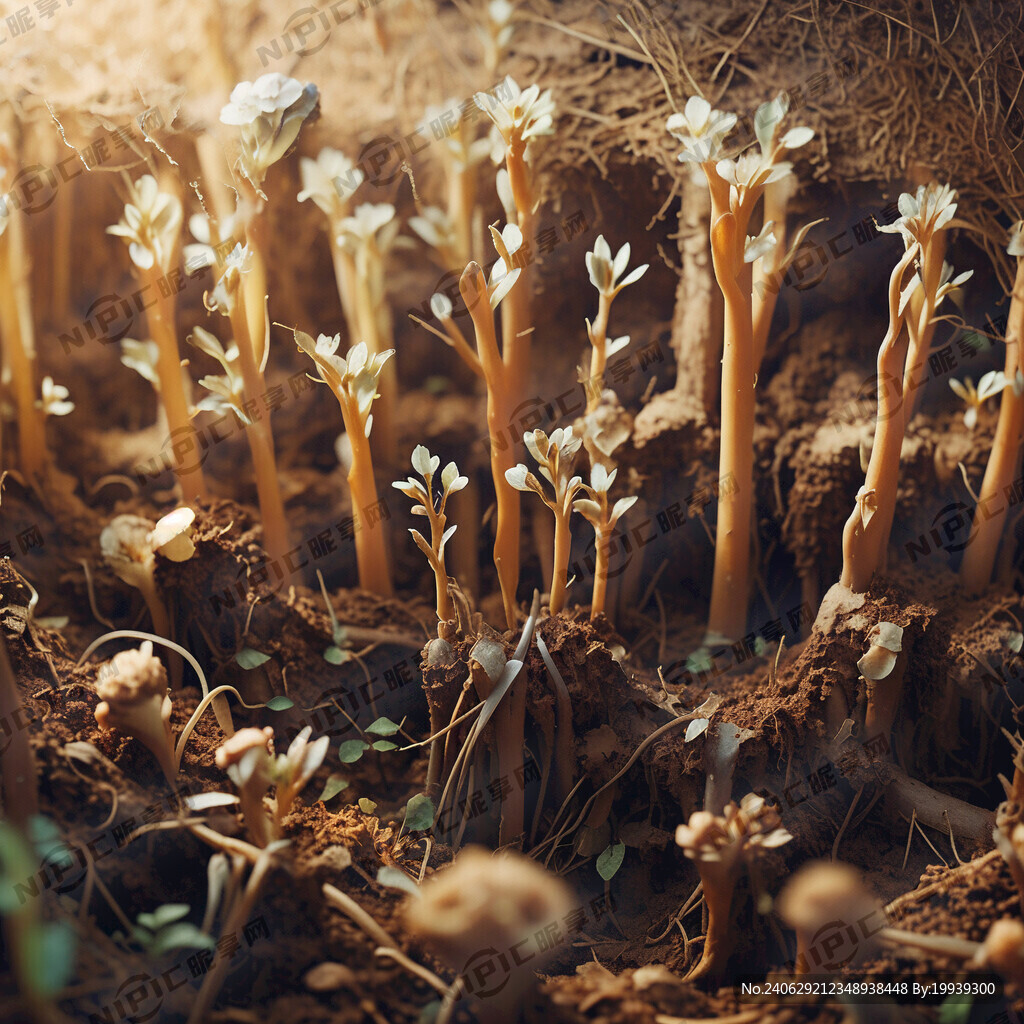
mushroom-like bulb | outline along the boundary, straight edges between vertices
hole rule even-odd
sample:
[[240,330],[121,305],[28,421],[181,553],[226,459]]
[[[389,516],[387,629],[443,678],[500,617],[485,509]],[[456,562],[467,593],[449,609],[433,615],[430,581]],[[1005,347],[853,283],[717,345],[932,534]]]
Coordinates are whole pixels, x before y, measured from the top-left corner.
[[215,764],[222,770],[238,763],[247,752],[254,749],[264,749],[268,755],[273,753],[273,742],[274,731],[272,727],[268,726],[261,729],[253,727],[241,729],[223,743],[215,752]]
[[171,561],[178,562],[188,561],[196,551],[192,536],[195,513],[190,507],[180,507],[158,520],[148,538],[149,543],[152,549]]
[[874,628],[869,636],[870,644],[869,649],[857,664],[859,670],[866,679],[873,681],[879,681],[889,676],[896,663],[896,657],[902,650],[903,628],[888,622],[879,622]]
[[519,951],[518,964],[529,960],[529,973],[540,967],[544,957],[533,937],[547,926],[560,921],[572,910],[572,894],[563,881],[524,855],[507,851],[492,855],[481,847],[466,847],[450,867],[421,885],[421,897],[407,904],[405,923],[452,971],[471,971],[479,951],[491,947],[511,959],[508,950]]
[[849,865],[825,862],[812,862],[796,872],[781,892],[776,902],[776,910],[787,925],[796,931],[798,940],[797,973],[832,970],[866,948],[872,934],[884,924],[878,903],[866,888],[859,872]]
[[1024,923],[1011,919],[1002,919],[993,923],[976,958],[976,963],[980,966],[989,966],[995,969],[1004,979],[1020,988],[1024,988]]
[[139,740],[153,753],[169,781],[173,783],[177,774],[177,768],[170,722],[172,707],[167,691],[167,676],[163,664],[154,656],[152,643],[146,640],[139,648],[120,653],[102,670],[95,689],[101,700],[95,711],[96,723],[103,729],[116,729]]
[[149,538],[156,525],[152,521],[136,515],[119,515],[112,520],[100,534],[100,546],[104,559],[119,578],[130,585],[144,591],[153,585],[154,554]]

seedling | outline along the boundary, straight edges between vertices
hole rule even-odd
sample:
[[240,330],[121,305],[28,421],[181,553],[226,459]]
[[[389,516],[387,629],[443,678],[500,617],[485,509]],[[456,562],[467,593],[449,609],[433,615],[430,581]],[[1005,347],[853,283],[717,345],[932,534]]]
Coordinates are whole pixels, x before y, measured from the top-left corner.
[[[393,327],[385,291],[385,261],[392,248],[410,243],[400,236],[395,207],[388,203],[374,204],[364,203],[357,207],[352,215],[339,220],[335,242],[355,260],[354,302],[357,336],[368,348],[370,355],[375,357],[387,351],[393,351]],[[397,377],[393,365],[384,370],[381,400],[377,413],[380,442],[386,461],[392,465],[397,463],[397,427],[394,417],[394,405],[397,395]]]
[[541,473],[554,489],[554,500],[550,499],[540,481],[522,463],[506,471],[506,480],[519,491],[534,491],[551,510],[555,518],[555,532],[552,568],[552,583],[549,606],[552,615],[558,614],[565,607],[567,580],[567,573],[571,544],[571,536],[569,524],[575,498],[583,486],[580,476],[570,476],[575,458],[582,444],[582,439],[573,435],[572,426],[554,430],[550,437],[542,430],[524,433],[524,443],[538,464]]
[[299,162],[302,188],[297,197],[300,202],[311,199],[326,217],[337,288],[350,339],[354,340],[361,336],[357,311],[357,273],[354,255],[341,243],[340,233],[342,224],[351,212],[351,197],[365,179],[365,174],[341,151],[325,146],[315,159],[303,158]]
[[216,941],[191,923],[181,920],[191,912],[188,904],[163,904],[151,912],[138,914],[131,935],[132,939],[142,947],[150,957],[156,959],[171,951],[182,949],[216,949]]
[[[312,728],[308,725],[294,738],[285,754],[275,755],[272,727],[242,729],[216,751],[216,765],[226,772],[239,791],[247,828],[257,846],[264,848],[280,838],[283,821],[291,811],[294,800],[323,762],[330,744],[330,737],[324,736],[309,744]],[[271,786],[275,786],[275,796],[268,806],[265,798]]]
[[73,402],[68,400],[70,396],[68,388],[62,385],[55,384],[52,377],[48,376],[43,378],[41,389],[41,398],[37,400],[36,405],[42,412],[44,416],[64,416],[69,414],[74,410],[75,406]]
[[449,462],[441,473],[442,493],[436,508],[433,495],[433,478],[440,464],[440,457],[431,455],[426,446],[418,445],[412,453],[412,467],[423,477],[423,484],[411,476],[405,481],[394,482],[393,486],[415,502],[412,514],[426,516],[430,525],[430,542],[414,529],[409,529],[414,541],[427,558],[435,575],[436,591],[436,613],[441,623],[453,620],[455,616],[453,603],[448,591],[448,579],[444,557],[445,545],[458,527],[447,528],[446,507],[450,496],[466,487],[469,478],[460,475],[455,462]]
[[614,531],[619,520],[637,501],[636,495],[618,499],[613,506],[609,506],[609,493],[617,475],[617,468],[609,472],[599,462],[591,467],[591,483],[582,487],[589,497],[575,499],[572,507],[587,519],[594,528],[596,536],[595,548],[596,558],[591,613],[591,622],[605,612],[605,605],[610,554]]
[[139,740],[152,752],[169,783],[174,783],[178,768],[170,722],[172,710],[166,671],[161,661],[153,655],[153,642],[145,641],[139,648],[118,654],[101,673],[95,689],[102,700],[95,710],[96,723],[103,729],[116,729]]
[[597,289],[599,296],[598,312],[593,323],[586,321],[588,337],[592,347],[589,376],[581,367],[580,376],[587,384],[587,413],[592,412],[599,406],[607,359],[628,345],[630,339],[628,335],[613,339],[607,337],[608,322],[612,302],[622,289],[642,278],[650,264],[644,264],[634,269],[623,280],[618,281],[628,266],[630,255],[630,246],[628,242],[621,247],[613,259],[610,248],[603,235],[599,235],[592,250],[586,254],[586,264],[591,283]]
[[248,411],[265,391],[263,375],[269,356],[269,323],[263,315],[263,297],[260,298],[260,322],[263,327],[258,334],[252,331],[244,280],[254,267],[253,253],[249,246],[236,245],[225,260],[223,271],[213,290],[203,295],[206,308],[229,318],[235,343],[226,350],[214,336],[198,327],[190,338],[191,343],[218,361],[225,371],[223,377],[207,376],[200,382],[217,397],[212,401],[207,398],[205,408],[220,408],[226,405],[236,412],[240,410],[252,456],[264,533],[264,545],[272,560],[282,557],[288,549],[287,520],[279,485],[273,439],[269,421],[266,416],[252,417]]
[[[195,452],[200,446],[193,430],[182,374],[175,319],[175,304],[165,279],[175,259],[182,220],[181,200],[175,195],[161,191],[155,177],[144,175],[129,185],[129,198],[121,221],[107,228],[108,233],[121,237],[126,241],[136,277],[154,299],[147,312],[150,333],[157,345],[159,353],[156,369],[160,395],[170,432],[182,445],[187,439]],[[178,460],[173,470],[186,501],[206,494],[199,461],[188,460],[187,465]]]
[[[1012,385],[1003,388],[995,437],[978,496],[978,507],[986,513],[974,516],[960,571],[961,582],[971,592],[981,591],[991,580],[998,550],[1005,528],[1009,503],[1003,496],[1008,492],[1020,461],[1020,452],[1024,428],[1024,221],[1018,221],[1011,230],[1006,253],[1016,259],[1016,273],[1007,318],[1003,377]],[[1009,567],[1013,550],[1007,550],[1003,562]]]
[[696,861],[702,884],[707,915],[707,931],[700,961],[687,973],[686,980],[693,981],[720,973],[731,948],[733,932],[731,910],[733,895],[743,861],[761,849],[778,848],[793,838],[782,826],[778,812],[766,803],[763,797],[750,793],[738,805],[729,802],[721,816],[705,811],[693,812],[687,825],[677,826],[676,842],[688,857]]
[[[328,385],[339,402],[352,457],[348,478],[354,516],[368,516],[378,503],[369,438],[373,423],[372,404],[378,396],[377,387],[383,368],[395,351],[391,350],[371,355],[366,344],[361,342],[350,349],[344,358],[336,354],[340,344],[340,334],[333,337],[321,334],[315,342],[311,336],[296,329],[293,333],[297,344],[316,364],[321,376],[313,379]],[[355,539],[360,585],[383,596],[391,596],[392,588],[382,524],[362,524],[355,534]]]
[[[788,152],[810,143],[814,131],[805,127],[792,128],[780,137],[780,125],[788,111],[788,99],[783,95],[759,107],[753,119],[760,152],[748,151],[735,160],[724,158],[724,140],[736,124],[737,116],[712,109],[710,103],[698,96],[689,98],[683,111],[669,118],[666,129],[685,145],[679,161],[699,164],[707,179],[711,200],[711,246],[715,275],[725,300],[724,339],[721,394],[721,451],[718,478],[736,481],[733,490],[720,496],[708,634],[714,638],[736,638],[744,633],[750,584],[749,560],[752,528],[754,391],[764,346],[759,345],[753,310],[753,265],[771,256],[778,244],[767,212],[760,232],[754,238],[747,234],[755,209],[766,188],[792,174],[792,164],[783,159]],[[794,256],[809,225],[800,232],[786,258],[772,265],[782,270]]]
[[[536,84],[522,90],[509,75],[498,91],[504,99],[483,91],[474,96],[475,104],[490,117],[504,145],[509,194],[517,215],[515,223],[522,238],[533,239],[536,200],[532,185],[531,148],[535,139],[554,134],[555,105],[549,89],[542,93]],[[528,386],[533,326],[532,319],[532,275],[529,266],[524,266],[524,282],[502,309],[502,331],[505,363],[508,367],[513,406],[524,397]],[[502,200],[508,214],[508,203]]]

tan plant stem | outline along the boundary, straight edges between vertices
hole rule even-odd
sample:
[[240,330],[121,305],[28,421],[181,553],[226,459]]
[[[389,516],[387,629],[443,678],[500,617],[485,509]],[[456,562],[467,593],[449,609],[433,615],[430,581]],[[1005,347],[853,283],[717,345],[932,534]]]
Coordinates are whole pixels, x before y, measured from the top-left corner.
[[387,548],[382,517],[370,526],[369,521],[370,510],[378,506],[378,499],[370,444],[365,434],[354,398],[339,396],[343,418],[352,453],[351,466],[347,477],[352,501],[352,514],[355,521],[355,543],[360,587],[386,597],[392,597],[393,590],[387,555]]
[[[274,854],[263,851],[253,867],[243,892],[232,909],[223,929],[222,936],[237,935],[249,919],[264,881],[273,866]],[[192,1006],[186,1024],[202,1024],[209,1019],[210,1011],[223,984],[231,958],[222,955],[215,958],[213,965],[207,974]]]
[[[181,366],[181,359],[178,345],[173,297],[162,295],[161,284],[166,287],[160,267],[155,264],[147,270],[139,270],[140,278],[153,303],[147,311],[147,321],[150,333],[158,348],[157,374],[160,382],[160,395],[172,440],[172,452],[187,441],[191,443],[193,452],[199,452],[199,441],[191,422]],[[181,489],[183,501],[188,502],[207,494],[199,458],[195,459],[194,465],[182,466],[181,460],[175,457],[174,473]],[[187,463],[193,461],[186,456]]]
[[479,578],[478,553],[479,525],[481,517],[480,502],[480,486],[475,476],[470,472],[469,482],[462,492],[459,502],[460,514],[460,527],[448,543],[453,555],[454,574],[459,581],[461,589],[479,599]]
[[448,176],[448,213],[456,229],[456,240],[458,248],[458,265],[466,265],[473,257],[472,235],[473,216],[476,204],[476,176],[473,168],[465,166],[458,168],[450,165]]
[[347,327],[350,347],[361,340],[355,305],[357,289],[357,278],[354,258],[338,243],[336,230],[332,227],[330,231],[330,246],[339,298]]
[[909,427],[920,393],[928,379],[927,360],[936,326],[933,320],[936,306],[936,299],[947,246],[947,234],[945,230],[933,233],[922,248],[922,286],[918,286],[909,303],[910,314],[908,321],[910,342],[903,382],[903,420],[904,432]]
[[446,527],[446,516],[433,510],[433,497],[428,493],[427,502],[431,531],[431,547],[435,553],[436,563],[435,571],[436,613],[441,623],[455,619],[454,605],[448,590],[448,580],[444,553],[441,549],[442,538]]
[[735,882],[733,867],[719,862],[699,861],[698,865],[707,913],[707,930],[700,960],[688,973],[684,980],[692,982],[720,972],[731,949],[731,933],[732,929],[731,908]]
[[[510,419],[510,403],[514,402],[509,383],[510,372],[499,354],[492,310],[489,303],[484,275],[479,265],[471,262],[460,282],[460,290],[474,323],[479,357],[487,388],[487,418],[490,441],[490,458],[497,503],[497,517],[494,555],[508,629],[516,627],[516,605],[515,598],[519,572],[519,552],[521,517],[519,492],[508,483],[505,473],[516,464],[515,452],[511,443],[502,436]],[[510,298],[522,284],[521,279],[506,299]]]
[[902,409],[903,393],[903,373],[908,344],[902,330],[903,322],[897,312],[903,275],[918,252],[916,243],[905,254],[891,275],[889,290],[890,324],[877,356],[877,378],[878,404],[875,435],[863,489],[844,529],[842,585],[857,593],[864,593],[881,562],[882,554],[886,547],[895,507],[900,457],[904,432]]
[[767,184],[764,191],[763,214],[763,223],[774,222],[773,233],[776,239],[776,245],[770,254],[757,261],[754,274],[754,284],[752,292],[754,348],[753,362],[755,373],[759,371],[766,349],[769,332],[780,291],[782,273],[780,268],[787,250],[786,220],[790,183],[785,179]]
[[571,543],[570,523],[571,505],[564,511],[559,509],[554,512],[555,521],[553,565],[552,570],[552,583],[550,597],[550,613],[554,616],[564,609],[566,603],[567,575]]
[[969,537],[960,570],[960,580],[968,592],[982,591],[991,581],[1000,542],[1004,532],[1009,502],[1005,495],[1017,472],[1024,430],[1024,394],[1016,394],[1013,384],[1016,376],[1020,349],[1024,343],[1024,257],[1018,260],[1013,293],[1007,317],[1004,372],[1008,382],[1002,393],[1000,409],[995,436],[983,479]]
[[591,328],[591,340],[592,348],[590,373],[586,388],[587,394],[587,413],[592,412],[600,405],[606,362],[607,331],[612,298],[606,293],[602,292],[599,297],[599,306],[597,315]]
[[[365,342],[371,356],[393,347],[390,343],[391,330],[390,315],[384,303],[379,309],[375,302],[368,269],[364,268],[356,273],[356,319],[359,335],[358,340]],[[377,448],[388,465],[397,465],[397,426],[395,416],[395,409],[398,384],[395,365],[393,358],[385,365],[380,378],[379,397],[374,404],[374,430]],[[366,259],[379,259],[380,256],[367,254]]]
[[605,611],[609,564],[613,530],[609,528],[598,528],[596,532],[595,553],[595,572],[592,596],[592,608],[590,618],[594,622]]
[[[264,535],[264,547],[272,561],[282,557],[289,549],[287,520],[279,485],[272,435],[268,418],[254,418],[245,427],[252,455]],[[261,373],[256,360],[254,338],[250,330],[244,294],[236,294],[230,313],[232,330],[238,350],[246,400],[253,405],[264,390]]]
[[[510,383],[512,387],[513,405],[526,398],[530,375],[533,320],[532,300],[533,290],[532,260],[527,259],[522,265],[521,278],[502,304],[503,359],[511,372]],[[523,253],[527,252],[533,238],[534,212],[534,200],[528,165],[525,158],[526,144],[518,137],[518,133],[514,133],[506,148],[506,164],[512,193],[518,215],[518,225],[523,235]]]
[[731,487],[722,491],[719,502],[711,601],[707,633],[733,639],[744,633],[750,584],[750,554],[752,521],[753,445],[756,371],[753,361],[753,330],[749,287],[745,293],[740,283],[745,225],[739,225],[733,212],[718,215],[713,224],[711,243],[716,275],[725,301],[725,328],[722,367],[720,462],[719,479],[732,481]]
[[[221,147],[214,135],[201,131],[195,138],[195,146],[205,189],[204,200],[209,203],[208,214],[212,213],[219,223],[221,232],[226,221],[233,214],[235,207],[234,193],[226,182],[230,176]],[[222,237],[219,241],[228,241]]]
[[[252,339],[263,339],[266,333],[267,264],[266,259],[269,246],[266,207],[261,200],[248,213],[245,226],[246,244],[251,254],[249,268],[243,276],[240,299],[244,300],[246,317]],[[256,393],[246,395],[251,400],[266,391],[262,368],[257,367],[257,377],[259,389]]]
[[29,479],[38,479],[43,473],[46,461],[43,414],[36,408],[35,351],[31,310],[25,306],[28,299],[28,272],[21,231],[21,212],[11,210],[7,229],[0,239],[0,328],[6,347],[18,427],[19,467]]

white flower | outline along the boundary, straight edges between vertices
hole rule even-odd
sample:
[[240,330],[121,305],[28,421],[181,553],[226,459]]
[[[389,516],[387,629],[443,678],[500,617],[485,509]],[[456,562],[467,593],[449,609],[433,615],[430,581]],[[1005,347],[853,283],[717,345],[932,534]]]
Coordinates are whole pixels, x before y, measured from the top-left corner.
[[254,82],[240,82],[232,91],[229,103],[222,108],[219,118],[223,124],[234,126],[242,126],[250,124],[262,115],[284,112],[301,97],[303,90],[301,83],[278,72],[264,74]]
[[223,412],[227,410],[233,411],[243,423],[249,425],[252,421],[245,408],[244,382],[241,367],[240,354],[237,344],[232,343],[226,349],[215,335],[197,326],[187,340],[192,345],[213,358],[221,365],[224,371],[223,375],[207,375],[199,380],[199,384],[212,393],[200,401],[196,407],[197,411]]
[[411,217],[408,223],[410,228],[429,246],[441,254],[457,250],[458,244],[456,225],[446,211],[437,206],[431,206],[424,209],[421,215]]
[[134,370],[159,391],[159,376],[156,369],[159,358],[159,347],[155,341],[149,340],[144,341],[128,338],[121,340],[121,360],[122,364]]
[[712,109],[711,104],[700,96],[694,96],[687,100],[683,113],[674,113],[666,123],[666,130],[686,146],[678,158],[680,162],[705,163],[720,160],[724,139],[735,126],[737,115]]
[[51,376],[47,376],[43,378],[41,390],[42,398],[37,404],[42,410],[45,415],[64,416],[72,412],[75,407],[73,402],[69,401],[69,392],[66,386],[55,384]]
[[338,238],[343,245],[352,251],[357,251],[362,247],[372,243],[382,253],[386,252],[395,241],[400,225],[395,219],[396,211],[393,205],[386,203],[373,204],[365,203],[357,207],[352,215],[344,218],[338,226]]
[[787,149],[801,148],[814,138],[814,131],[806,127],[795,127],[788,130],[781,140],[777,141],[778,131],[782,121],[789,110],[789,96],[785,93],[780,93],[776,98],[761,105],[755,113],[754,124],[756,136],[765,159],[770,159],[777,145]]
[[582,488],[590,494],[588,498],[577,499],[574,503],[574,509],[579,512],[599,531],[606,532],[614,527],[618,521],[638,500],[637,496],[628,496],[620,499],[609,510],[608,495],[617,475],[617,469],[613,469],[609,472],[603,464],[595,462],[591,468],[591,484]]
[[310,199],[333,221],[347,215],[349,207],[348,201],[365,179],[365,174],[344,152],[325,146],[315,159],[305,158],[300,159],[300,175],[303,186],[297,197],[300,202]]
[[537,461],[540,472],[555,489],[555,500],[551,501],[546,495],[541,483],[521,464],[506,471],[506,480],[517,490],[531,490],[538,494],[553,511],[570,511],[572,502],[582,485],[581,479],[577,476],[570,476],[573,462],[583,443],[582,437],[575,436],[571,426],[554,430],[550,436],[540,429],[525,433],[523,440],[532,457]]
[[927,244],[933,233],[946,227],[955,215],[957,208],[957,192],[947,184],[940,186],[933,184],[919,186],[915,195],[902,193],[897,204],[901,216],[891,225],[878,225],[878,231],[888,233],[900,233],[908,247],[914,239],[923,245]]
[[1002,392],[1009,382],[1001,370],[987,372],[981,379],[976,389],[970,377],[965,378],[963,383],[954,379],[949,380],[950,387],[968,406],[963,418],[965,425],[972,431],[976,425],[979,410],[987,400]]
[[229,317],[236,301],[242,275],[250,270],[252,262],[252,251],[247,247],[237,243],[224,261],[224,268],[212,291],[204,295],[204,303],[211,312],[215,310]]
[[1009,234],[1009,239],[1006,251],[1009,255],[1019,257],[1024,257],[1024,220],[1016,222],[1012,227]]
[[283,156],[293,145],[302,125],[318,106],[319,94],[315,84],[304,85],[275,71],[262,76],[254,82],[241,82],[233,89],[229,103],[221,109],[220,119],[223,124],[239,127],[242,146],[240,162],[242,171],[257,190],[269,167]]
[[167,273],[182,219],[182,206],[179,198],[172,194],[160,192],[156,179],[150,175],[143,175],[131,186],[129,201],[125,205],[123,219],[117,224],[107,227],[107,233],[128,239],[130,259],[140,269],[158,268]]
[[351,347],[345,357],[337,355],[340,344],[340,333],[333,336],[320,334],[315,342],[310,335],[295,329],[294,336],[298,347],[314,360],[321,375],[317,380],[328,385],[338,398],[348,425],[347,409],[356,414],[366,437],[370,436],[372,424],[371,405],[377,397],[377,383],[385,364],[394,354],[393,348],[370,356],[367,344],[361,342]]
[[757,236],[747,236],[744,247],[744,262],[752,263],[759,258],[771,253],[776,247],[777,241],[773,232],[774,221],[769,220],[764,225]]
[[554,134],[554,121],[555,105],[549,89],[541,93],[539,86],[535,84],[522,91],[511,75],[494,90],[494,95],[487,92],[477,92],[474,97],[476,105],[492,119],[507,147],[512,141],[525,142],[537,137]]
[[736,159],[721,159],[716,164],[716,170],[721,178],[735,187],[749,189],[756,188],[778,180],[791,173],[793,164],[786,162],[768,163],[760,153],[748,150]]
[[603,235],[599,235],[594,244],[594,249],[586,254],[585,260],[591,282],[598,291],[613,298],[626,286],[639,280],[649,267],[648,263],[635,268],[620,284],[619,279],[627,267],[631,252],[630,243],[625,243],[612,259],[610,248]]
[[207,215],[201,213],[190,216],[188,220],[189,231],[198,242],[183,245],[183,256],[187,271],[193,273],[203,268],[216,266],[219,261],[218,251],[223,253],[222,245],[231,241],[238,223],[238,217],[234,214],[227,216],[217,227],[216,232]]
[[518,279],[522,271],[523,259],[516,261],[515,256],[523,248],[524,240],[521,230],[514,224],[507,224],[500,234],[494,226],[489,227],[493,243],[500,257],[493,265],[487,287],[491,308],[496,308]]

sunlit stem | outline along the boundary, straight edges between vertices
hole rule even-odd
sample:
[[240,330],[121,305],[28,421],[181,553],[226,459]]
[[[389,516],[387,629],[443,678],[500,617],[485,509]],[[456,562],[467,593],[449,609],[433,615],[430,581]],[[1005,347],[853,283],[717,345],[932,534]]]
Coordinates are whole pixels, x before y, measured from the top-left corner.
[[918,246],[914,243],[891,274],[889,290],[890,324],[877,358],[877,383],[878,403],[875,435],[864,483],[864,493],[871,496],[874,511],[865,518],[864,507],[867,497],[855,507],[844,528],[842,585],[857,593],[864,593],[878,568],[887,545],[895,504],[904,429],[902,412],[904,371],[909,342],[903,331],[903,320],[897,312],[903,275],[917,254]]
[[[1014,383],[1018,367],[1019,352],[1024,342],[1024,258],[1019,258],[1012,296],[1007,318],[1004,372],[1008,382],[1002,393],[998,422],[992,448],[983,479],[969,537],[960,570],[960,580],[969,592],[976,592],[985,588],[991,580],[998,549],[1004,531],[1009,503],[1006,496],[1010,491],[1020,460],[1021,443],[1024,436],[1024,394],[1016,394]],[[1011,550],[1006,556],[1007,562],[1012,555]]]
[[787,250],[786,216],[791,184],[785,179],[766,184],[764,194],[763,223],[774,222],[773,233],[777,242],[771,253],[756,262],[754,270],[753,298],[754,354],[753,360],[755,372],[759,371],[766,350],[768,337],[780,290],[779,283],[782,272],[780,268]]
[[735,213],[725,211],[713,220],[711,241],[715,273],[725,302],[721,403],[720,479],[730,481],[731,487],[722,489],[719,501],[708,634],[732,639],[744,634],[750,582],[750,561],[753,472],[753,446],[756,371],[754,361],[750,266],[742,263],[745,225],[738,224]]
[[[252,456],[264,534],[264,546],[272,561],[283,557],[289,548],[287,521],[278,480],[273,441],[269,421],[266,417],[253,417],[252,421],[245,426]],[[238,348],[245,396],[249,408],[254,408],[258,398],[265,390],[256,356],[256,350],[247,315],[247,307],[240,289],[230,310],[230,320],[235,341]]]
[[586,384],[587,398],[587,412],[593,412],[600,404],[601,395],[606,365],[607,333],[612,296],[605,292],[600,292],[598,313],[591,328],[591,341],[592,347],[590,376]]
[[448,580],[444,553],[441,549],[442,538],[446,527],[446,516],[433,510],[433,499],[430,490],[430,481],[428,481],[427,507],[430,519],[431,531],[431,546],[435,554],[436,561],[435,572],[436,602],[436,613],[440,622],[449,621],[455,618],[454,605],[448,591]]
[[339,298],[347,327],[350,347],[361,340],[356,309],[357,279],[354,257],[337,241],[336,233],[332,226],[330,243],[332,259]]
[[[533,277],[531,263],[524,262],[520,279],[502,304],[503,361],[511,372],[510,384],[513,389],[514,404],[525,398],[529,383],[533,320],[532,309]],[[525,158],[526,146],[514,133],[507,145],[506,162],[512,194],[516,207],[519,227],[523,237],[523,252],[529,247],[533,238],[534,200],[528,165]]]
[[[376,514],[378,499],[370,444],[363,428],[355,398],[345,394],[338,396],[352,455],[351,466],[347,477],[352,501],[352,514],[355,521],[355,544],[360,587],[386,597],[392,596],[393,590],[387,557],[387,550],[382,517]],[[371,515],[375,521],[370,525]]]
[[609,564],[613,529],[608,526],[596,527],[595,564],[595,572],[592,597],[591,621],[595,620],[605,611]]
[[[160,383],[159,392],[166,416],[175,456],[173,470],[180,486],[183,500],[187,502],[207,494],[199,460],[192,456],[199,451],[199,441],[190,419],[176,331],[174,301],[172,296],[162,294],[166,287],[161,268],[155,264],[148,269],[139,271],[139,277],[154,302],[146,311],[149,331],[158,348],[157,373]],[[176,455],[179,448],[186,453],[183,459]]]
[[[505,473],[516,464],[514,448],[504,434],[514,400],[507,381],[508,371],[499,353],[493,318],[483,272],[477,264],[471,262],[460,282],[460,291],[473,320],[479,357],[487,388],[487,418],[490,441],[490,461],[496,495],[497,515],[494,555],[508,628],[513,630],[516,626],[515,597],[519,572],[519,551],[521,519],[519,492],[508,483]],[[505,302],[522,286],[521,278],[506,297]]]
[[457,167],[450,163],[448,175],[448,213],[456,229],[456,238],[458,249],[456,265],[465,265],[472,257],[472,228],[476,197],[476,177],[474,168],[464,165]]
[[27,477],[35,479],[42,475],[46,459],[42,413],[36,408],[35,352],[31,311],[25,308],[28,297],[28,268],[22,243],[21,226],[21,212],[11,210],[7,229],[0,239],[0,330],[5,344],[18,425],[19,466]]
[[943,264],[947,248],[947,232],[943,230],[932,234],[922,247],[922,285],[918,286],[909,303],[910,342],[903,382],[904,403],[903,414],[904,431],[908,427],[913,416],[919,395],[928,378],[927,358],[937,324],[933,319]]
[[[358,339],[366,343],[371,357],[392,347],[390,317],[385,303],[377,303],[371,275],[376,275],[380,255],[375,252],[366,252],[356,260],[356,322],[358,326]],[[395,420],[395,405],[398,388],[396,369],[393,360],[389,360],[382,370],[379,389],[380,397],[374,402],[374,430],[376,446],[387,464],[397,465],[397,426]]]
[[566,605],[567,571],[570,554],[571,540],[570,525],[571,505],[566,510],[558,509],[554,511],[555,523],[553,564],[552,571],[552,583],[550,597],[550,611],[553,616],[562,611]]

